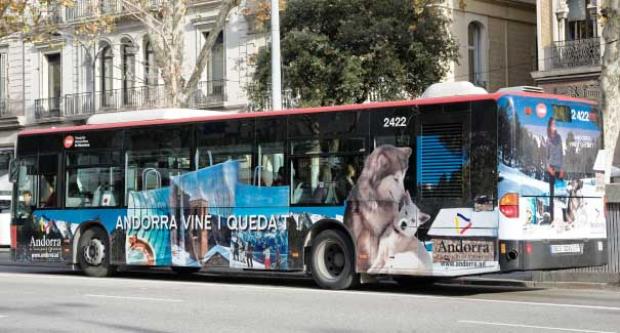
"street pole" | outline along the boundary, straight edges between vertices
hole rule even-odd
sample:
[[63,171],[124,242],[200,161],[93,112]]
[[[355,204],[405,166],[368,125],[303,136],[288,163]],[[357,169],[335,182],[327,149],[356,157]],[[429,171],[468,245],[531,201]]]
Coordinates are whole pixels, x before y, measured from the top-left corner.
[[281,75],[281,64],[280,43],[279,0],[271,0],[271,26],[272,48],[272,56],[271,61],[272,73],[272,108],[275,110],[282,110]]

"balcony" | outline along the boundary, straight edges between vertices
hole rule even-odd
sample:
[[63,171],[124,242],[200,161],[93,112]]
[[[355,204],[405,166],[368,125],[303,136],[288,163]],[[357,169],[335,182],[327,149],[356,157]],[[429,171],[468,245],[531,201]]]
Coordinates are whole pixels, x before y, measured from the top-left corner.
[[[96,113],[119,112],[146,109],[166,108],[172,104],[164,86],[159,84],[158,86],[144,86],[125,89],[118,89],[93,93],[89,92],[73,94],[68,94],[63,97],[44,98],[35,100],[35,120],[40,121],[51,120],[61,118],[84,118]],[[226,81],[204,81],[199,83],[196,90],[190,95],[188,107],[199,109],[203,109],[222,106],[227,100],[226,93]]]
[[601,61],[601,43],[600,38],[592,38],[588,39],[584,39],[569,41],[556,42],[552,47],[547,48],[547,52],[545,52],[546,60],[545,70],[564,69],[568,69],[577,67],[594,66],[600,65]]
[[44,14],[44,17],[47,22],[53,24],[59,24],[63,22],[62,9],[62,7],[58,6],[50,6]]
[[47,120],[61,117],[61,112],[63,105],[63,97],[57,96],[59,97],[54,97],[38,99],[35,100],[34,111],[36,121],[40,121]]
[[[85,19],[88,19],[94,16],[96,11],[103,15],[116,15],[120,16],[133,14],[131,10],[125,6],[121,0],[104,0],[100,1],[86,0],[77,0],[72,7],[66,9],[66,20],[69,22],[73,22]],[[161,0],[150,0],[149,2],[152,9],[158,8],[160,4]]]
[[220,105],[227,101],[226,90],[226,81],[222,80],[217,80],[213,81],[203,81],[198,83],[197,88],[194,92],[190,97],[189,102],[189,106],[192,108],[207,108],[215,106]]

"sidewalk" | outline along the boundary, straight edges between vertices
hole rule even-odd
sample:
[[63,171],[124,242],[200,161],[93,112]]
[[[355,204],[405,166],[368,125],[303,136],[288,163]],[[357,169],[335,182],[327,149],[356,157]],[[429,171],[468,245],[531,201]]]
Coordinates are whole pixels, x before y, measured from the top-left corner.
[[574,289],[587,289],[610,290],[620,291],[620,275],[615,282],[613,279],[606,279],[602,281],[591,276],[600,276],[600,274],[594,274],[554,271],[547,272],[537,271],[530,272],[518,272],[502,274],[493,274],[458,278],[454,279],[451,283],[476,286],[500,286],[511,287],[534,288],[551,288]]

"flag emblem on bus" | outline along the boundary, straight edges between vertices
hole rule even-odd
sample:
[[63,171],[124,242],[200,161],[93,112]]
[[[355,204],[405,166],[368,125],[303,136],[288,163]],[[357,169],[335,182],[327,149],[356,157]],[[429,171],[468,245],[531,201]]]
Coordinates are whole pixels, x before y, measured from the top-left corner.
[[466,233],[472,226],[472,224],[471,219],[466,217],[460,213],[457,213],[454,220],[455,226],[456,229],[458,233],[462,235]]

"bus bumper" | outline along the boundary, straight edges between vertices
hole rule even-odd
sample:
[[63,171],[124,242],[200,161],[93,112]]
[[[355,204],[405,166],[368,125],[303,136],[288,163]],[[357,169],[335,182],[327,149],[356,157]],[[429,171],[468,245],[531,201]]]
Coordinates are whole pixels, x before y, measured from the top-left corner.
[[499,257],[500,271],[536,270],[561,269],[594,266],[601,266],[607,264],[608,256],[607,245],[607,239],[588,239],[584,240],[499,240],[499,246],[500,252]]

